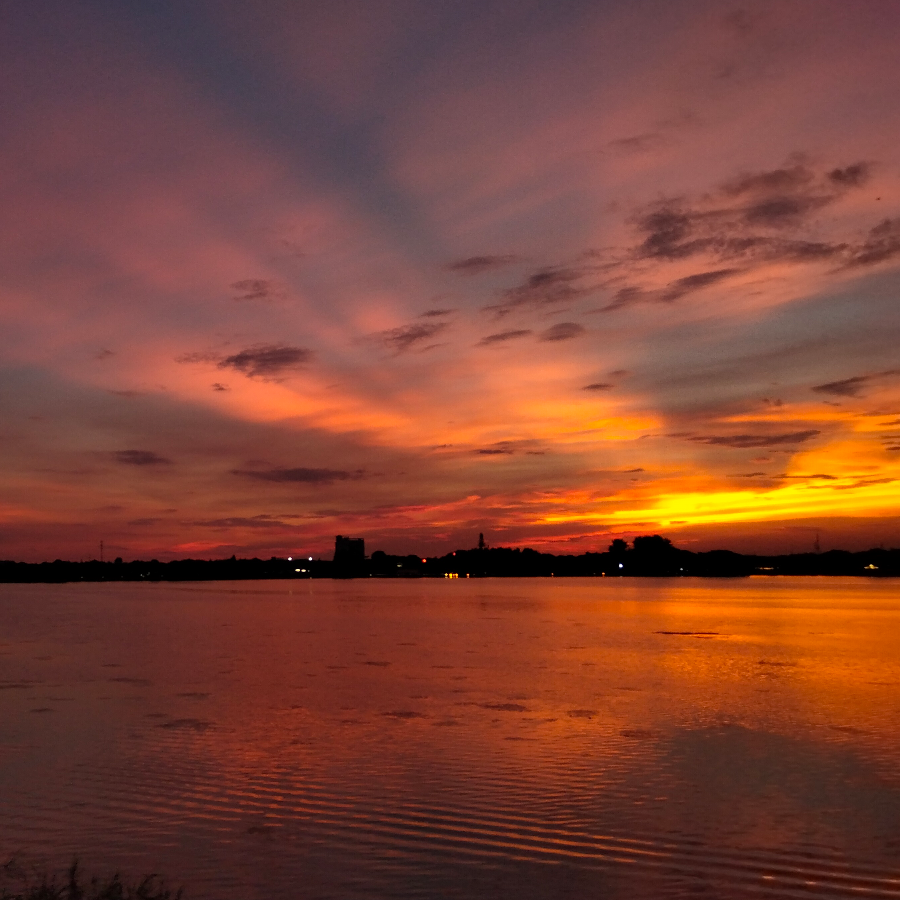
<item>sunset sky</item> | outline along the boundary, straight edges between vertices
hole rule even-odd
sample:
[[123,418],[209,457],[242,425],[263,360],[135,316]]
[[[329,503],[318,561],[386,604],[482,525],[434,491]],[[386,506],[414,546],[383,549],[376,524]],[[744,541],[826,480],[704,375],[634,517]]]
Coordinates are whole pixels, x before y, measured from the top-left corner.
[[96,557],[154,558],[330,554],[335,533],[365,537],[367,551],[443,553],[478,541],[564,553],[604,549],[613,538],[660,532],[687,549],[780,552],[826,549],[900,545],[900,10],[897,0],[757,2],[683,0],[316,2],[297,0],[50,0],[3,4],[0,26],[3,215],[0,248],[0,464],[0,558],[29,560]]

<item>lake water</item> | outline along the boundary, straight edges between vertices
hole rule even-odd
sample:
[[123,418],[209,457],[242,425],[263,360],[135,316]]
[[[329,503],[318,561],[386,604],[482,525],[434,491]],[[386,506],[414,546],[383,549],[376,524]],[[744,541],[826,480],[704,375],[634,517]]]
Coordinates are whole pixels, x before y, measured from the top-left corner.
[[900,583],[886,580],[754,578],[741,580],[548,579],[142,584],[0,585],[0,854],[37,867],[64,868],[76,854],[86,870],[100,874],[161,872],[191,900],[358,897],[497,898],[900,898]]

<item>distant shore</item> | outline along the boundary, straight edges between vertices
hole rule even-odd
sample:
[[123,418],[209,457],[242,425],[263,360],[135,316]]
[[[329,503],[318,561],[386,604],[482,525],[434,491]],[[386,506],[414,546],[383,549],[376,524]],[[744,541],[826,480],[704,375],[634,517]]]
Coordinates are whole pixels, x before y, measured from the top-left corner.
[[135,582],[148,581],[293,580],[329,578],[604,577],[729,577],[803,575],[829,576],[900,577],[900,549],[874,549],[858,552],[832,550],[825,552],[769,556],[745,555],[723,550],[696,553],[664,544],[649,547],[576,555],[553,555],[528,549],[494,548],[459,550],[441,557],[397,556],[375,551],[371,556],[348,565],[320,559],[272,557],[268,560],[231,558],[212,560],[184,559],[162,562],[157,560],[65,561],[34,563],[0,561],[0,583]]

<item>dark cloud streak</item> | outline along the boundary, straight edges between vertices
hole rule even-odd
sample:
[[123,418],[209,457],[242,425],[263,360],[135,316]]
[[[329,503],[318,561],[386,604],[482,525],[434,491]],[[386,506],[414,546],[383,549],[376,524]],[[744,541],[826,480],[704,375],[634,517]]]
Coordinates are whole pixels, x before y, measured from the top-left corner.
[[517,257],[510,255],[480,255],[470,257],[450,263],[445,267],[447,271],[463,275],[475,275],[507,266],[517,261]]
[[607,146],[612,150],[623,155],[635,155],[650,152],[664,146],[667,142],[664,136],[658,132],[648,132],[610,141]]
[[131,450],[114,451],[113,455],[117,462],[125,465],[138,466],[149,466],[172,465],[171,460],[152,451],[131,449]]
[[198,520],[191,523],[196,526],[218,528],[243,528],[266,529],[296,529],[297,526],[287,523],[268,515],[263,514],[251,517],[230,517],[208,520]]
[[838,396],[855,397],[859,396],[861,391],[871,380],[872,376],[858,376],[814,386],[811,388],[815,392]]
[[738,268],[726,268],[697,273],[672,281],[664,290],[648,291],[635,286],[625,286],[616,293],[612,302],[600,311],[604,312],[613,311],[636,303],[649,302],[671,303],[740,272]]
[[[710,264],[706,270],[678,278],[664,287],[629,284],[619,285],[610,302],[595,312],[611,311],[639,303],[674,302],[740,273],[752,274],[757,266],[775,262],[800,264],[833,260],[846,267],[870,265],[900,255],[900,219],[886,219],[871,230],[864,240],[832,242],[810,239],[801,229],[814,224],[815,214],[868,181],[870,164],[859,162],[818,173],[802,160],[780,168],[742,174],[701,196],[668,198],[636,212],[631,221],[635,229],[635,243],[604,263],[547,265],[529,273],[522,281],[500,292],[498,302],[485,307],[500,317],[520,308],[538,309],[574,303],[634,274],[642,263],[664,264],[694,259]],[[474,267],[492,258],[472,257]],[[589,251],[582,259],[599,257],[598,251]]]
[[807,430],[803,431],[770,435],[754,435],[750,434],[702,436],[685,436],[689,440],[697,443],[741,449],[775,446],[805,442],[819,434],[819,430]]
[[836,168],[828,173],[828,178],[833,183],[848,187],[857,187],[862,185],[868,180],[870,173],[870,167],[868,163],[862,162],[841,168]]
[[380,337],[384,344],[399,354],[414,348],[445,330],[449,324],[445,322],[431,322],[429,323],[416,323],[391,329],[380,333]]
[[231,470],[231,474],[268,482],[319,485],[328,485],[338,481],[343,481],[359,479],[365,474],[363,470],[358,470],[354,472],[324,468],[297,467],[293,468],[276,467],[269,469],[239,469]]
[[743,174],[722,186],[722,191],[726,196],[737,197],[751,195],[783,194],[805,189],[815,179],[813,174],[805,165],[799,164],[789,168],[782,168],[757,173]]
[[554,342],[573,339],[585,333],[585,328],[578,323],[570,322],[563,322],[552,326],[541,333],[538,339],[543,342]]
[[265,378],[281,375],[288,371],[299,368],[313,357],[311,351],[305,348],[285,345],[259,345],[226,357],[218,362],[218,368],[223,369],[232,368],[248,376]]
[[524,282],[502,292],[501,301],[486,308],[502,316],[515,308],[524,306],[541,307],[575,301],[595,291],[597,286],[579,283],[589,272],[585,269],[561,266],[540,268],[527,277]]
[[245,279],[233,283],[229,286],[239,294],[233,300],[240,301],[270,301],[284,298],[286,293],[283,287],[271,281],[262,279]]
[[853,249],[847,262],[847,267],[858,267],[875,264],[889,259],[900,254],[900,219],[885,219],[870,230],[864,242],[859,246]]
[[530,335],[533,333],[530,329],[520,329],[496,333],[488,335],[483,338],[478,342],[477,346],[487,346],[512,340]]
[[[866,183],[869,165],[861,162],[841,168],[835,168],[822,179],[804,165],[742,175],[723,185],[708,197],[693,201],[683,198],[664,201],[637,215],[634,221],[641,242],[631,252],[637,259],[677,260],[708,253],[723,259],[759,258],[769,261],[781,259],[799,261],[838,255],[848,249],[848,243],[830,244],[781,237],[768,232],[800,227],[816,211],[835,202],[848,191]],[[879,253],[885,239],[883,235],[873,234],[870,238],[872,253]]]
[[670,284],[667,289],[663,291],[659,299],[663,302],[672,302],[705,287],[719,282],[738,272],[734,267],[698,273],[678,279]]

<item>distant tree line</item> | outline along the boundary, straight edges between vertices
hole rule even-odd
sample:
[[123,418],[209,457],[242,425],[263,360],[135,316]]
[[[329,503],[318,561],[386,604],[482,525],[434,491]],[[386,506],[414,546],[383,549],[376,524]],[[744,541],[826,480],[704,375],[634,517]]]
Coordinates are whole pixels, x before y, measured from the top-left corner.
[[128,581],[188,581],[374,577],[381,578],[450,577],[686,577],[740,577],[752,575],[834,575],[879,577],[900,576],[900,549],[874,549],[861,552],[835,551],[770,556],[745,555],[723,550],[696,553],[675,547],[669,539],[656,535],[635,537],[630,547],[624,539],[614,539],[607,551],[574,555],[542,553],[529,548],[482,547],[456,551],[440,557],[400,556],[376,551],[369,557],[329,560],[292,560],[287,558],[198,560],[194,559],[102,562],[95,560],[82,562],[58,561],[33,564],[0,560],[0,582],[41,583]]

